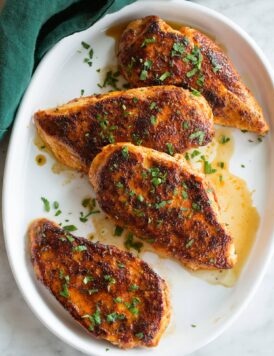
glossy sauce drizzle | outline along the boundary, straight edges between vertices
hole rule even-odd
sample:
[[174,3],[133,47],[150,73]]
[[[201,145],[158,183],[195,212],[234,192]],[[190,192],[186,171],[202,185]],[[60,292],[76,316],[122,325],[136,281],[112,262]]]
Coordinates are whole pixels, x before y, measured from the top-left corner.
[[[259,225],[260,220],[259,215],[256,209],[253,205],[252,194],[249,190],[244,180],[230,173],[229,168],[229,163],[233,153],[234,145],[230,129],[221,128],[216,131],[216,135],[214,141],[204,149],[204,154],[212,158],[212,167],[217,169],[217,173],[205,175],[211,183],[215,190],[220,207],[220,211],[221,217],[233,237],[238,259],[235,267],[230,270],[210,271],[200,271],[190,272],[194,275],[204,279],[210,283],[217,284],[221,284],[227,287],[233,286],[239,277],[242,270],[253,245]],[[221,145],[220,140],[222,136],[230,137],[230,141]],[[202,170],[202,163],[194,164],[197,169]],[[220,162],[224,162],[224,168],[219,168]]]

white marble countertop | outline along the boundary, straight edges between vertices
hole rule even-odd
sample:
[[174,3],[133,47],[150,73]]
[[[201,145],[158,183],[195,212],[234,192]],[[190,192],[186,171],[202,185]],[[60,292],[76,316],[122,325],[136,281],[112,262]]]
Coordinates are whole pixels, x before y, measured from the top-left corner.
[[[22,298],[13,278],[7,259],[2,233],[2,227],[0,225],[0,259],[1,263],[0,278],[0,356],[30,356],[34,355],[45,356],[69,356],[82,354],[65,344],[47,330],[33,314]],[[274,260],[273,260],[257,292],[249,305],[233,325],[218,339],[192,355],[193,356],[227,356],[234,355],[249,356],[253,355],[260,356],[272,356],[274,352],[274,305],[273,301],[274,295]],[[194,2],[207,6],[220,12],[237,23],[252,36],[262,49],[274,67],[274,0],[195,0]],[[2,180],[4,163],[8,137],[0,145],[0,175]]]

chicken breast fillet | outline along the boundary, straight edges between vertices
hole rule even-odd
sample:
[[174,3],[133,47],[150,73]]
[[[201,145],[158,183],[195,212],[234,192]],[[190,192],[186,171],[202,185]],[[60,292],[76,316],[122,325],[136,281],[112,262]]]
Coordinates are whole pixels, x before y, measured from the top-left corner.
[[96,193],[98,202],[101,207],[118,225],[128,228],[139,237],[151,243],[156,251],[164,255],[173,257],[191,269],[229,269],[235,264],[236,260],[235,250],[232,238],[220,220],[218,204],[213,190],[202,175],[194,172],[184,160],[174,158],[164,153],[160,153],[154,150],[142,147],[138,147],[128,143],[120,143],[107,146],[96,157],[92,162],[89,174],[90,181]]
[[211,106],[214,114],[215,123],[251,131],[263,135],[269,130],[261,108],[252,94],[242,81],[231,61],[221,48],[211,39],[199,31],[188,27],[182,27],[179,31],[174,29],[157,16],[149,16],[130,23],[122,34],[119,44],[118,57],[121,72],[124,76],[133,86],[162,85],[176,85],[192,89],[194,95],[203,94]]
[[106,340],[122,348],[131,348],[141,346],[156,346],[169,322],[170,314],[169,294],[165,281],[158,276],[145,262],[135,257],[130,253],[120,250],[113,246],[108,246],[97,243],[93,243],[86,239],[76,237],[61,228],[56,224],[46,219],[39,219],[30,224],[29,233],[31,257],[36,275],[55,297],[85,329],[97,338]]
[[126,141],[167,152],[171,149],[175,152],[181,153],[189,148],[207,144],[212,138],[214,134],[213,117],[211,109],[203,97],[194,97],[189,91],[173,86],[163,86],[161,87],[152,87],[113,92],[107,94],[78,98],[58,108],[39,111],[35,114],[35,124],[41,137],[61,162],[72,168],[88,172],[91,161],[104,146],[110,143]]

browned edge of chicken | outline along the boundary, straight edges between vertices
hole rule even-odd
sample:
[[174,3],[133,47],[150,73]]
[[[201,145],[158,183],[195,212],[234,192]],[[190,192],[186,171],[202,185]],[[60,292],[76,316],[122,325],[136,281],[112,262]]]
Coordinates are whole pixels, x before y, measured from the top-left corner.
[[178,32],[157,16],[148,16],[131,22],[123,32],[119,42],[118,59],[120,70],[126,80],[134,86],[163,85],[176,85],[192,89],[194,95],[203,94],[211,106],[213,111],[215,123],[250,131],[262,135],[266,134],[269,128],[260,106],[253,95],[243,82],[233,64],[222,48],[206,35],[195,29],[188,27],[182,27]]
[[173,86],[152,87],[132,89],[125,91],[118,91],[100,95],[79,98],[57,108],[39,111],[35,113],[34,120],[39,135],[51,149],[58,160],[69,167],[82,171],[87,172],[92,160],[106,144],[117,142],[129,142],[167,152],[171,150],[177,153],[182,153],[187,149],[207,144],[212,140],[214,133],[213,117],[211,109],[203,97],[195,97],[187,90]]
[[30,244],[31,258],[36,276],[52,293],[61,304],[74,318],[79,323],[91,334],[97,338],[106,340],[122,348],[131,348],[141,346],[151,347],[157,345],[170,320],[170,311],[169,292],[165,281],[161,278],[150,268],[148,264],[129,253],[121,250],[114,246],[94,243],[84,238],[77,237],[64,230],[54,222],[42,218],[34,221],[30,224],[28,232]]
[[115,223],[132,231],[135,235],[151,244],[154,249],[162,255],[174,258],[187,267],[193,269],[230,269],[235,265],[237,257],[232,237],[226,227],[221,221],[217,199],[212,186],[208,183],[203,175],[196,172],[184,161],[151,149],[135,146],[129,143],[121,143],[106,146],[103,150],[93,161],[89,174],[89,179],[95,191],[98,203],[101,208]]

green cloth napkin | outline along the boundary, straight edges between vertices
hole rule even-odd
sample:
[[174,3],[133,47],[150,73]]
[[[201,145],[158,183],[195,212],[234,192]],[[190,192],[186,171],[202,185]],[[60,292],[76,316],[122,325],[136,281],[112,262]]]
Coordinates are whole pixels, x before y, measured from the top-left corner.
[[35,68],[45,53],[56,43],[64,37],[87,28],[93,24],[107,12],[113,12],[136,0],[4,0],[4,3],[0,0],[0,139],[2,139],[5,133],[12,122],[17,108],[23,94],[30,80]]

